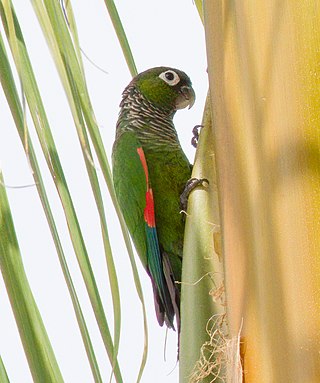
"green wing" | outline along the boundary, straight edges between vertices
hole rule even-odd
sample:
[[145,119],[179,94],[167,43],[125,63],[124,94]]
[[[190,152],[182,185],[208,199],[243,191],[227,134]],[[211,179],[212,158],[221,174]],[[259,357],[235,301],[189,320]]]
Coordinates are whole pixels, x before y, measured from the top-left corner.
[[147,186],[144,171],[137,150],[141,145],[136,136],[133,132],[128,131],[122,134],[115,142],[112,153],[113,175],[113,180],[118,202],[130,233],[139,256],[145,268],[147,268],[147,258],[146,237],[144,223],[144,219],[145,199]]
[[149,176],[147,161],[141,144],[133,132],[128,131],[123,133],[116,141],[113,150],[113,176],[115,189],[118,201],[137,251],[151,279],[154,292],[155,304],[158,321],[162,326],[165,321],[169,327],[174,328],[173,321],[174,315],[178,313],[176,294],[176,288],[172,274],[170,264],[163,259],[159,245],[155,218],[153,194]]

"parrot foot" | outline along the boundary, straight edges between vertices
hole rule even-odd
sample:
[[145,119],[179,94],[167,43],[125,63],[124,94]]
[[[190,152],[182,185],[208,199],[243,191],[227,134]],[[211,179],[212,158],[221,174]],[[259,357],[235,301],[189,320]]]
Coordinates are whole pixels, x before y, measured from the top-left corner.
[[204,126],[202,125],[198,125],[194,126],[194,127],[192,131],[193,135],[193,136],[191,140],[191,144],[196,148],[198,143],[199,137],[199,128],[201,128]]
[[183,212],[187,212],[188,198],[192,190],[199,186],[203,186],[204,183],[210,184],[209,183],[208,179],[204,178],[192,178],[188,180],[182,193],[180,196],[180,208]]

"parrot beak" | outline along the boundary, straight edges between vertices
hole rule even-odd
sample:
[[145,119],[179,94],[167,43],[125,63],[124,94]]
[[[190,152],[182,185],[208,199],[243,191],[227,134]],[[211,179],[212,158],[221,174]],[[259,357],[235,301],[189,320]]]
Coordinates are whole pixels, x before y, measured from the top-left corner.
[[179,95],[176,101],[176,108],[178,109],[182,109],[188,106],[188,109],[190,109],[193,105],[195,101],[195,93],[192,87],[186,86],[182,86],[180,90]]

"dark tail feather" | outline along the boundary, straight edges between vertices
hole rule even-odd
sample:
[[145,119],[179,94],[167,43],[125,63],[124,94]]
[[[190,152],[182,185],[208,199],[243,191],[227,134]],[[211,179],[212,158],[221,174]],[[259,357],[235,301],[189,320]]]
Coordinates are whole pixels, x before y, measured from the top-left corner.
[[155,309],[158,322],[161,327],[166,322],[167,327],[175,330],[174,323],[174,316],[176,316],[178,335],[180,332],[180,294],[175,282],[173,273],[167,253],[162,253],[163,280],[163,284],[164,290],[160,292],[150,272],[149,275],[152,282],[154,297]]
[[165,321],[165,312],[164,307],[160,298],[158,290],[154,281],[152,277],[149,272],[149,275],[152,283],[154,298],[155,309],[158,322],[161,327],[162,327]]
[[[174,313],[176,317],[177,327],[178,334],[180,334],[180,294],[177,285],[176,285],[173,273],[169,259],[168,255],[165,253],[163,253],[163,259],[162,257],[164,275],[168,289]],[[172,317],[172,321],[173,323],[173,319]]]
[[[176,311],[172,302],[171,293],[167,284],[164,284],[164,291],[160,292],[156,285],[156,284],[152,277],[151,278],[153,290],[155,309],[158,322],[161,327],[165,323],[168,328],[175,330],[174,323],[174,318]],[[161,298],[164,297],[164,300]]]

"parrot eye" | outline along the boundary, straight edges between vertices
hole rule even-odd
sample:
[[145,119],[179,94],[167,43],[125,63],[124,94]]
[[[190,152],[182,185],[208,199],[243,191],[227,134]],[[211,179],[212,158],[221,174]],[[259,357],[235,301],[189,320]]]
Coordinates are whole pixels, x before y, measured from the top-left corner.
[[166,72],[165,75],[166,79],[170,81],[172,81],[174,78],[174,74],[171,72]]
[[180,82],[180,78],[177,73],[172,70],[168,70],[164,72],[163,72],[159,75],[159,79],[160,78],[165,81],[168,85],[173,86],[179,83]]

